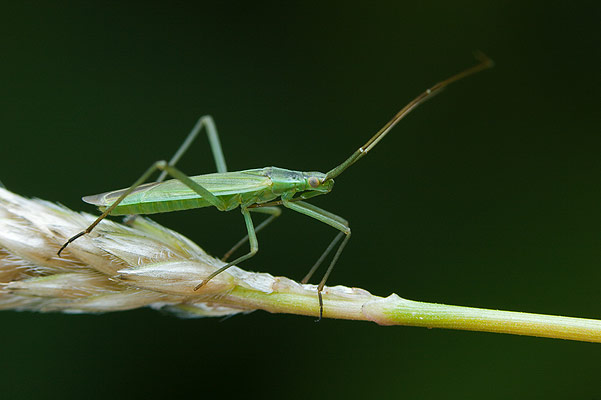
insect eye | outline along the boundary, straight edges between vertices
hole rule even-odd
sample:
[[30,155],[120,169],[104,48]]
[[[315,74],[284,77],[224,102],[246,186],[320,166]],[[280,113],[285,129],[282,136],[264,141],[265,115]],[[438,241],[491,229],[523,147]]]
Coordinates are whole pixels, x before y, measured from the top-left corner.
[[317,188],[320,184],[320,182],[318,178],[314,176],[311,176],[308,180],[309,185],[313,188]]

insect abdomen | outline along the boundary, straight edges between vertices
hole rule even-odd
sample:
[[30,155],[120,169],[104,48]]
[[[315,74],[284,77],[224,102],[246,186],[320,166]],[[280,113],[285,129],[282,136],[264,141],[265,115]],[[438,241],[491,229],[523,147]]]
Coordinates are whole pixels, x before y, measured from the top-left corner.
[[[148,202],[117,206],[111,213],[111,215],[153,214],[192,209],[209,206],[208,202],[201,198],[195,198],[191,199],[187,199],[155,202]],[[105,207],[100,207],[101,212],[107,208]]]
[[[110,214],[115,216],[122,215],[142,214],[143,215],[185,210],[212,206],[206,199],[200,198],[150,202],[145,202],[121,205],[117,206]],[[243,194],[235,194],[233,195],[226,195],[218,196],[225,204],[225,211],[229,211],[238,207],[243,203],[248,202]],[[104,211],[107,207],[100,207],[100,211]],[[274,199],[272,194],[269,199]]]

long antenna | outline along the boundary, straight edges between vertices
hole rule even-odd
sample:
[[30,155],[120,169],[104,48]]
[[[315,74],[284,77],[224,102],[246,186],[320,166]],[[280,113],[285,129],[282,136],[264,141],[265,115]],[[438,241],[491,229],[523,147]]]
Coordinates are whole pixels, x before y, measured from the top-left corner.
[[450,84],[454,82],[493,66],[494,62],[480,51],[475,54],[476,59],[480,61],[478,64],[435,84],[419,95],[399,111],[396,115],[362,146],[356,151],[345,161],[341,164],[328,172],[324,180],[332,179],[339,175],[358,160],[368,153],[396,124],[414,109]]

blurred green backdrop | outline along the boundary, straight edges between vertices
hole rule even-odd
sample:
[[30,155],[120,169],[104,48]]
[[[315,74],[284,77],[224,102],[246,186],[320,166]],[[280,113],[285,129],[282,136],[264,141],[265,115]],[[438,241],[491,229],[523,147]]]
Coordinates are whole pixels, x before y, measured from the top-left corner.
[[[433,83],[473,64],[472,51],[481,50],[497,61],[495,68],[456,84],[409,116],[368,156],[338,178],[334,192],[313,202],[350,220],[354,234],[328,283],[361,287],[383,296],[394,292],[408,299],[601,319],[601,228],[600,7],[597,2],[387,2],[355,5],[351,2],[279,3],[106,2],[95,4],[84,2],[2,4],[0,84],[1,89],[1,181],[14,192],[63,203],[73,209],[94,212],[79,197],[129,185],[153,161],[171,156],[200,114],[215,116],[230,170],[269,166],[326,171],[342,161],[413,97]],[[183,320],[146,310],[94,316],[76,316],[2,312],[1,388],[8,398],[52,398],[189,395],[198,397],[239,395],[302,398],[324,395],[351,398],[600,398],[600,345],[480,333],[377,326],[373,324],[276,315],[259,312],[221,322],[217,319]],[[329,227],[288,211],[260,237],[260,253],[242,267],[301,279],[335,232]],[[205,209],[158,216],[154,219],[189,236],[213,254],[220,255],[245,233],[241,214]],[[195,175],[215,170],[207,142],[203,137],[180,164],[183,170]]]

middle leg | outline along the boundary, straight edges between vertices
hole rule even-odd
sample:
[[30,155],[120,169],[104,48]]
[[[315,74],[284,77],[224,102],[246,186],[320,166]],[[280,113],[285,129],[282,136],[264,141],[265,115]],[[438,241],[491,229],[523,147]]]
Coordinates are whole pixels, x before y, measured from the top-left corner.
[[[277,217],[281,215],[281,209],[278,207],[256,207],[247,209],[251,212],[255,212],[260,213],[269,214],[270,216],[258,225],[255,229],[255,233],[259,232],[269,224]],[[247,234],[232,247],[221,259],[222,261],[226,261],[233,253],[249,240],[249,235]]]
[[241,206],[241,211],[244,217],[248,234],[248,238],[250,245],[250,252],[238,258],[215,271],[194,288],[195,291],[201,288],[209,282],[213,278],[226,270],[232,266],[248,259],[252,257],[257,253],[258,249],[258,242],[256,236],[256,231],[253,224],[249,211],[247,207]]

